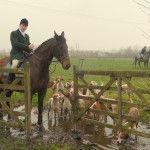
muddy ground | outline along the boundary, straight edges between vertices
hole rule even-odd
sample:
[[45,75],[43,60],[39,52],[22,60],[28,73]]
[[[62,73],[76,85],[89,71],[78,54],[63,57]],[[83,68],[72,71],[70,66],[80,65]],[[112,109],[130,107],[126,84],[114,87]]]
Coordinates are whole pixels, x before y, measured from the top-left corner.
[[[130,140],[126,143],[122,145],[118,145],[116,141],[117,141],[117,133],[113,132],[111,129],[105,128],[91,124],[86,123],[82,122],[76,122],[74,117],[72,115],[72,119],[68,120],[63,120],[63,118],[59,118],[59,123],[57,127],[52,127],[51,125],[51,121],[48,121],[47,116],[47,110],[44,110],[43,115],[43,124],[44,130],[41,132],[39,132],[39,128],[36,124],[37,120],[37,108],[33,108],[32,111],[31,115],[32,121],[32,135],[29,139],[25,136],[25,132],[18,129],[9,129],[5,127],[1,128],[0,131],[0,150],[26,150],[30,149],[41,150],[129,150],[146,150],[150,149],[150,139],[139,137],[136,141],[133,135],[131,136]],[[144,131],[150,133],[150,126],[141,124],[139,124],[139,130],[146,130]],[[108,122],[112,122],[111,118],[108,118]],[[22,110],[23,106],[20,107],[16,109]]]

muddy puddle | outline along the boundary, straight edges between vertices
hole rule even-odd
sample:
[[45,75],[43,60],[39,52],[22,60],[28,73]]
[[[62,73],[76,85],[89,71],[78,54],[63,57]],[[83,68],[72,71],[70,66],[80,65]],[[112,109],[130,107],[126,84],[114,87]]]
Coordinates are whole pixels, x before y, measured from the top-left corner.
[[[117,137],[118,139],[117,133],[113,132],[112,129],[106,128],[101,127],[96,125],[90,124],[83,122],[80,121],[76,122],[73,116],[72,119],[68,120],[68,119],[64,120],[61,118],[59,119],[59,123],[57,127],[52,127],[52,122],[47,120],[47,110],[44,110],[43,115],[43,125],[45,129],[42,133],[38,132],[37,125],[36,127],[37,119],[37,108],[32,108],[31,116],[32,124],[32,131],[33,135],[31,137],[32,144],[42,145],[53,144],[58,143],[62,145],[69,145],[71,148],[71,150],[124,150],[149,150],[150,148],[150,139],[145,138],[141,137],[137,137],[137,140],[135,140],[135,136],[131,135],[131,139],[124,144],[120,145],[117,144]],[[10,129],[10,135],[21,139],[25,139],[25,132],[21,131],[18,129]],[[150,126],[142,124],[139,123],[138,128],[139,131],[144,131],[148,133],[150,133]],[[21,106],[16,110],[23,110],[25,106]],[[112,119],[108,116],[108,122],[112,124]]]

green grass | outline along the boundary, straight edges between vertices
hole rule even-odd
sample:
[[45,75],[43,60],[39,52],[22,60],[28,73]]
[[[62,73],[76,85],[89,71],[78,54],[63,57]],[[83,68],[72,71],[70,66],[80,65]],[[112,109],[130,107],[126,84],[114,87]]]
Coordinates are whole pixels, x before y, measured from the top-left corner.
[[[132,66],[133,60],[132,58],[85,58],[83,62],[83,64],[81,70],[96,70],[100,71],[101,70],[116,71],[120,70],[127,71],[144,71],[144,68],[139,69],[138,65],[136,69],[134,66],[133,64]],[[54,80],[56,76],[62,76],[64,80],[63,79],[64,84],[65,82],[69,82],[73,80],[73,67],[74,65],[78,65],[79,61],[79,59],[77,58],[71,58],[71,66],[69,70],[66,70],[62,69],[62,67],[60,63],[52,63],[50,67],[50,80]],[[133,78],[133,84],[139,87],[149,89],[150,81],[149,79],[137,78]],[[103,76],[89,75],[85,75],[85,79],[89,82],[92,80],[95,80],[100,85],[102,80],[104,83],[108,82],[109,77]],[[45,97],[44,102],[48,101],[52,94],[52,88],[48,88],[47,93]],[[32,101],[32,105],[35,106],[37,105],[37,95],[34,95]],[[16,96],[20,99],[22,99],[23,95],[24,94],[16,93],[16,91],[13,95],[15,98]],[[114,94],[115,96],[113,97],[116,97],[118,95]],[[143,67],[143,64],[142,65]]]
[[[109,71],[146,71],[144,68],[143,64],[141,64],[142,68],[139,68],[138,65],[136,69],[132,64],[134,60],[135,59],[129,58],[85,58],[81,70],[91,70],[98,71],[102,70]],[[73,80],[73,66],[78,64],[79,59],[77,58],[71,58],[71,63],[72,65],[70,69],[66,71],[67,70],[63,70],[60,64],[56,65],[55,71],[50,75],[52,80],[57,76],[62,76],[64,79],[64,83],[67,82],[69,82]],[[138,88],[150,90],[150,79],[148,78],[141,78],[133,77],[131,81],[131,82],[134,86]],[[109,77],[96,75],[84,75],[84,80],[85,78],[87,82],[91,82],[89,81],[94,80],[100,85],[102,80],[104,83],[104,84],[108,82],[109,81]],[[108,91],[103,94],[107,97],[110,97],[116,99],[118,99],[118,93],[113,91]],[[141,103],[139,99],[136,95],[134,95],[133,100],[134,102]],[[149,94],[145,94],[143,95],[148,102],[150,101],[150,96]],[[123,94],[123,100],[128,101],[129,101],[128,95],[127,94]],[[48,97],[51,95],[50,88],[45,98],[45,101],[47,101]],[[54,69],[54,65],[51,65],[50,70],[51,71],[55,70]],[[150,119],[150,114],[148,114],[147,115]]]
[[[99,70],[118,71],[120,70],[125,71],[144,71],[144,67],[140,69],[139,67],[135,68],[132,64],[133,63],[133,59],[131,58],[85,58],[83,62],[83,64],[81,70],[94,70],[101,71]],[[50,67],[50,80],[54,80],[57,76],[62,76],[64,80],[63,79],[64,84],[65,82],[69,82],[73,80],[73,66],[79,64],[79,59],[77,58],[71,58],[71,66],[69,70],[66,70],[62,69],[62,67],[60,63],[52,63]],[[136,87],[144,89],[150,90],[150,79],[148,78],[132,78],[132,79],[131,83]],[[95,80],[98,84],[99,86],[101,83],[102,80],[104,84],[108,82],[109,78],[110,77],[95,75],[85,75],[84,77],[88,83],[89,82],[92,80]],[[116,99],[118,98],[118,92],[108,91],[103,94],[107,97],[110,97]],[[48,88],[44,101],[44,103],[46,103],[52,95],[52,88]],[[18,99],[23,99],[24,96],[23,93],[20,93],[14,92],[13,97],[20,98]],[[38,101],[37,99],[37,95],[34,95],[32,99],[32,106],[37,106]],[[150,101],[150,97],[148,94],[143,96],[148,100],[146,101]],[[128,100],[128,96],[127,95],[123,95],[123,99]],[[134,100],[134,101],[139,102],[140,102],[138,97],[136,96]],[[142,64],[141,64],[142,66],[144,65]],[[149,113],[148,116],[150,116]]]

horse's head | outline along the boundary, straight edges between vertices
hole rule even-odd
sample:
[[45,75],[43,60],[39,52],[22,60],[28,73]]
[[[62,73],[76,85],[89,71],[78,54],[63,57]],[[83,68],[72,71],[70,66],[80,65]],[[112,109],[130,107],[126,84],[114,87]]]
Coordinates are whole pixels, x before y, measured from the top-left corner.
[[61,33],[61,35],[57,35],[57,34],[54,30],[55,35],[54,38],[56,41],[56,47],[53,52],[54,58],[55,56],[62,65],[63,69],[69,69],[70,67],[71,66],[69,57],[68,52],[68,47],[66,43],[66,39],[64,37],[64,32]]

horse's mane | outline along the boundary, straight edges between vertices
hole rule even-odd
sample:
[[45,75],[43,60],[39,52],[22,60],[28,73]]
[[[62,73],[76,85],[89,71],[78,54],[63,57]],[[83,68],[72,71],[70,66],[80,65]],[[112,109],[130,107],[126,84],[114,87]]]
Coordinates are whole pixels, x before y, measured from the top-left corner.
[[[35,52],[40,48],[47,42],[55,38],[51,38],[49,39],[48,39],[38,46],[34,51]],[[60,36],[57,37],[58,40],[64,42],[66,42],[66,39],[60,35]]]
[[48,39],[38,46],[34,51],[35,52],[40,48],[47,42],[51,40],[53,38],[49,38],[51,39]]

